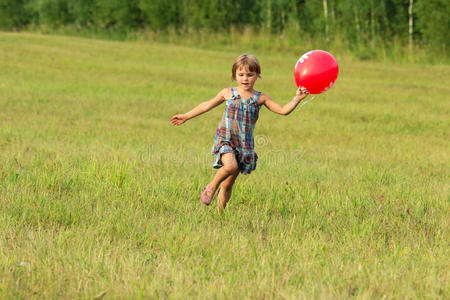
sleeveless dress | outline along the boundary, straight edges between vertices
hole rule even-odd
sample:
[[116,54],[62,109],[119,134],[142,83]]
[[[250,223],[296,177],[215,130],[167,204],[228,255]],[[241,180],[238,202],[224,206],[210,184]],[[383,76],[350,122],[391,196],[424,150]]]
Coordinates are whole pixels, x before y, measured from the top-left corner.
[[231,99],[226,100],[226,107],[221,121],[216,131],[215,138],[215,142],[212,148],[212,155],[215,155],[213,166],[215,168],[219,168],[223,166],[221,159],[221,155],[225,153],[233,153],[238,163],[239,169],[242,174],[248,174],[256,168],[256,164],[258,157],[254,149],[254,143],[253,132],[257,119],[258,121],[260,107],[257,103],[259,97],[261,93],[257,91],[254,92],[253,96],[247,99],[242,99],[238,93],[236,88],[231,88],[232,95]]

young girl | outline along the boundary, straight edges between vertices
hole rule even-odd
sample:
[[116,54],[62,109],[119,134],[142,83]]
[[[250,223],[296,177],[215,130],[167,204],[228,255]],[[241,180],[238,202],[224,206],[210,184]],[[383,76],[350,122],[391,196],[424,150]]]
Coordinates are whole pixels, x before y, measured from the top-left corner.
[[253,130],[259,114],[260,106],[265,105],[270,111],[283,115],[289,115],[296,107],[309,93],[305,88],[299,87],[293,100],[283,106],[273,100],[267,95],[255,90],[254,85],[257,79],[261,77],[261,69],[256,56],[244,54],[238,57],[232,66],[232,79],[237,81],[238,86],[233,88],[226,88],[222,90],[212,99],[200,104],[192,110],[184,114],[177,114],[171,118],[171,123],[178,126],[195,117],[208,111],[226,101],[225,111],[215,135],[215,142],[212,149],[212,155],[216,155],[213,167],[219,169],[210,183],[205,186],[200,196],[200,201],[206,205],[210,205],[217,189],[221,187],[218,196],[217,208],[219,213],[224,209],[231,196],[233,184],[240,173],[248,174],[255,169],[258,157],[254,150]]

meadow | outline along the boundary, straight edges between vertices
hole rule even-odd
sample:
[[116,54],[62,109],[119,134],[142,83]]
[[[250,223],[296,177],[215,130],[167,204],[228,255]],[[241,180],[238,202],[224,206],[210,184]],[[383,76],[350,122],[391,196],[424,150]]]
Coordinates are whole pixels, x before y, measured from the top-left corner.
[[287,116],[275,115],[263,107],[255,130],[256,148],[259,158],[257,169],[250,176],[239,175],[227,211],[219,217],[214,205],[205,208],[198,200],[201,189],[213,176],[211,149],[215,131],[223,112],[223,105],[176,128],[168,122],[172,115],[188,111],[201,102],[210,99],[222,88],[231,86],[231,66],[236,56],[248,50],[258,56],[262,66],[262,78],[255,86],[282,104],[289,102],[295,93],[293,67],[300,54],[233,48],[211,49],[146,42],[124,42],[22,33],[0,33],[0,298],[91,299],[144,298],[285,299],[448,299],[450,295],[449,234],[450,65],[386,64],[339,57],[340,75],[334,87]]

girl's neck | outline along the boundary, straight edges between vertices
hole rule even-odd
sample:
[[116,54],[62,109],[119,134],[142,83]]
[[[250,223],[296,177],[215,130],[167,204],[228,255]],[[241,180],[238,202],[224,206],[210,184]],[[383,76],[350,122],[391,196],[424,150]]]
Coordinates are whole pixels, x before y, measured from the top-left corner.
[[[248,89],[250,90],[240,89],[238,86],[236,89],[239,95],[243,98],[247,98],[252,97],[255,92],[254,88]],[[249,97],[246,97],[247,96]]]

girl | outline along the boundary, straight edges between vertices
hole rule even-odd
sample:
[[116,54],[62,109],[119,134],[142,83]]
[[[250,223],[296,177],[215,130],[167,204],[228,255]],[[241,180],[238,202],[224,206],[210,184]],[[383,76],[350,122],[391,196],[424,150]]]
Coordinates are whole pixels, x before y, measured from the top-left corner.
[[177,114],[171,118],[171,123],[178,126],[195,117],[208,111],[226,101],[225,111],[215,135],[215,142],[212,149],[212,155],[216,155],[213,167],[219,169],[210,183],[205,186],[200,196],[200,201],[206,205],[210,205],[217,189],[221,187],[218,196],[217,208],[219,213],[224,209],[231,196],[233,184],[240,173],[248,174],[255,169],[258,157],[254,150],[253,130],[259,114],[260,106],[265,105],[270,111],[283,115],[289,115],[296,107],[309,93],[304,87],[299,87],[293,100],[283,106],[279,104],[266,95],[253,89],[257,79],[261,77],[261,68],[256,57],[249,54],[243,54],[236,59],[232,68],[232,79],[237,81],[238,86],[233,88],[226,88],[222,90],[212,99],[200,104],[192,110],[184,114]]

